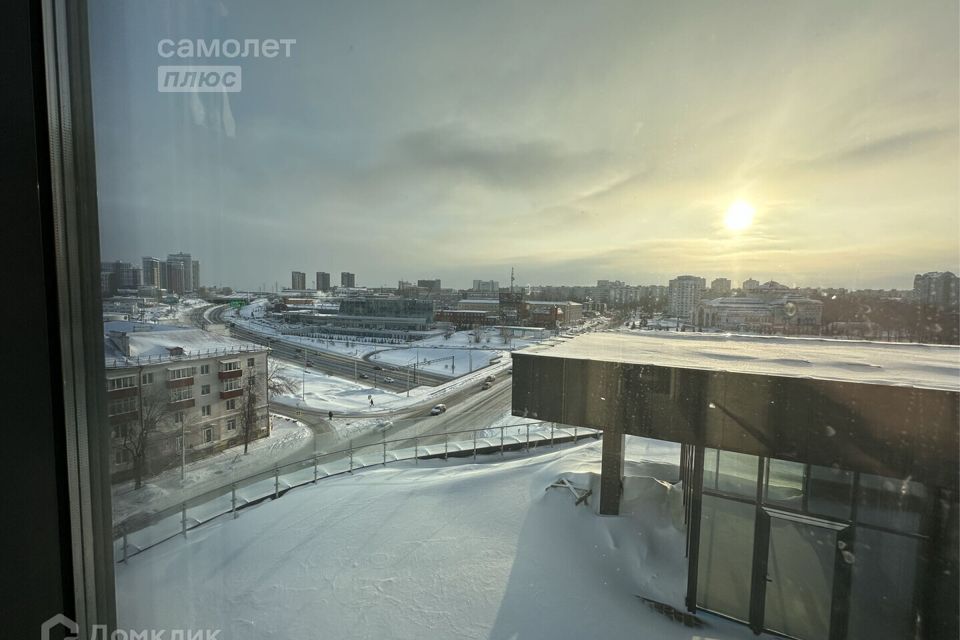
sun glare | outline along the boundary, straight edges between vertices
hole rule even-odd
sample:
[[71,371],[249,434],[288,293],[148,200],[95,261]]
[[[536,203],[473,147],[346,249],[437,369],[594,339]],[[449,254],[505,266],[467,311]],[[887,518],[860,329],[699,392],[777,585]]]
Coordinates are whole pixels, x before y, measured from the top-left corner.
[[730,205],[725,214],[724,223],[727,229],[734,231],[740,231],[749,227],[752,223],[754,217],[755,211],[754,207],[748,202],[741,200],[737,200]]

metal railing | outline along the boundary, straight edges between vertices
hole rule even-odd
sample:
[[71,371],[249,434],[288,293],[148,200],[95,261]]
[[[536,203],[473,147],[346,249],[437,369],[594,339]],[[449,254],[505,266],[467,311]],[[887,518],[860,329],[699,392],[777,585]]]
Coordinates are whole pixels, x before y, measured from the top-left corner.
[[538,423],[520,423],[496,427],[413,436],[356,445],[351,442],[347,448],[329,452],[315,454],[256,473],[194,496],[156,512],[135,514],[114,525],[114,551],[117,562],[122,562],[143,551],[226,515],[236,518],[241,510],[267,500],[280,498],[291,489],[367,468],[408,460],[414,461],[472,457],[476,461],[477,455],[498,454],[502,457],[506,451],[528,451],[540,447],[551,447],[588,438],[600,439],[603,432],[587,428]]
[[118,369],[135,367],[142,365],[193,360],[214,357],[233,355],[240,353],[259,352],[267,351],[263,346],[255,345],[240,346],[194,350],[189,351],[184,350],[182,354],[174,355],[165,355],[157,354],[142,356],[125,356],[105,359],[105,368],[110,369]]

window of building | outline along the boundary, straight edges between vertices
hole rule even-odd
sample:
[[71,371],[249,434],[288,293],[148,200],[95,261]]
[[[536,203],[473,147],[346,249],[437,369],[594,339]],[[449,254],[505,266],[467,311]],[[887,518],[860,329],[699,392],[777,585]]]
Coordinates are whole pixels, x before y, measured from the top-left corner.
[[232,431],[236,429],[237,421],[235,418],[232,418],[227,420],[227,429]]
[[124,377],[108,379],[107,384],[107,390],[112,391],[134,387],[136,383],[136,376],[124,376]]
[[194,397],[193,392],[193,387],[181,387],[170,390],[170,402],[176,402],[192,399]]
[[184,368],[170,369],[168,371],[168,380],[178,380],[193,377],[195,373],[195,367],[182,367]]
[[202,416],[210,416],[211,414],[211,406],[209,405],[202,405],[201,410]]
[[154,383],[154,372],[147,372],[149,373],[144,373],[141,377],[142,384],[147,385]]
[[173,414],[174,422],[176,424],[182,424],[185,419],[185,415],[183,411],[178,411]]
[[204,443],[209,443],[213,441],[213,428],[205,428],[203,431],[203,437]]
[[236,399],[229,399],[224,402],[226,403],[225,404],[226,410],[235,410],[236,408]]
[[235,371],[241,369],[241,364],[239,360],[232,360],[230,361],[222,361],[220,364],[220,372],[226,372]]
[[201,385],[201,395],[206,395],[210,394],[211,386],[208,384],[203,384],[205,385]]
[[241,389],[242,385],[241,378],[234,378],[223,381],[222,391],[232,391],[236,390]]
[[131,412],[136,411],[138,407],[138,400],[136,396],[131,396],[123,398],[109,401],[108,402],[107,408],[109,416],[119,415]]
[[210,373],[210,365],[208,364],[204,364],[200,366],[200,371],[201,375],[206,375]]
[[254,367],[255,363],[255,359],[253,358],[248,358],[247,361],[247,367]]

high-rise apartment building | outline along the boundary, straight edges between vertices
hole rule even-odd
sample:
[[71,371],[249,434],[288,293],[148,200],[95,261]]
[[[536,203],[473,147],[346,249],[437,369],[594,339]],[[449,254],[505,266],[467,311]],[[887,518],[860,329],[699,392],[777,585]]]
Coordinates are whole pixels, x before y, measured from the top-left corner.
[[758,288],[760,284],[759,281],[752,278],[750,278],[742,282],[742,292],[750,292]]
[[191,266],[192,276],[192,281],[193,291],[198,291],[200,288],[200,279],[199,272],[200,266],[198,260],[192,260]]
[[341,287],[346,288],[356,288],[356,277],[354,273],[348,272],[341,272]]
[[327,292],[331,289],[330,281],[330,274],[327,272],[316,272],[316,288],[318,291]]
[[305,272],[296,271],[292,271],[291,282],[291,288],[295,290],[305,290],[306,288]]
[[170,282],[168,288],[179,293],[195,292],[195,284],[193,281],[193,261],[190,254],[181,252],[176,254],[169,254],[167,258],[168,272],[168,276],[171,272],[170,265],[179,265],[178,273],[182,272],[182,291],[177,291],[173,284]]
[[929,272],[922,274],[916,274],[914,278],[914,299],[920,304],[934,309],[956,311],[960,306],[960,278],[951,272]]
[[706,287],[706,282],[705,278],[688,275],[682,275],[669,281],[668,292],[668,309],[670,315],[685,320],[691,319],[701,299],[703,292]]
[[144,256],[142,259],[142,274],[143,284],[147,286],[161,287],[161,270],[163,267],[163,263],[159,258]]

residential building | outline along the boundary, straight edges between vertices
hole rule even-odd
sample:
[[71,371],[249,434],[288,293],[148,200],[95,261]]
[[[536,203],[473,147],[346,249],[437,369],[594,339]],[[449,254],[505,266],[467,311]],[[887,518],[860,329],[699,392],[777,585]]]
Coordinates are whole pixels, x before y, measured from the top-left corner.
[[316,290],[323,292],[329,292],[331,288],[330,277],[330,273],[321,271],[316,273]]
[[[180,464],[208,456],[244,442],[269,435],[267,384],[268,348],[201,330],[121,322],[107,322],[104,327],[108,419],[111,426],[111,474],[116,481],[134,475],[137,461],[135,442],[142,428],[149,429],[145,452],[141,459],[145,476]],[[158,422],[150,427],[150,415]],[[250,419],[249,433],[245,425]]]
[[306,288],[305,272],[293,271],[291,277],[291,289],[299,291],[305,290]]
[[158,258],[146,256],[142,257],[142,284],[146,286],[161,287],[161,270],[164,266],[162,261]]
[[915,301],[927,308],[943,311],[957,311],[960,306],[960,278],[951,272],[930,272],[915,275],[913,293]]
[[706,286],[705,278],[688,275],[682,275],[669,281],[668,292],[668,312],[670,316],[686,321],[691,320]]
[[193,291],[199,291],[200,287],[200,264],[198,260],[192,260],[191,266],[192,270],[192,281]]
[[721,277],[714,279],[711,283],[710,290],[713,295],[720,296],[728,295],[730,293],[732,284],[730,279]]
[[182,290],[177,293],[191,293],[196,291],[196,286],[193,280],[193,261],[190,254],[181,252],[176,254],[169,254],[167,258],[168,272],[169,274],[171,265],[178,265],[183,279]]
[[356,288],[356,277],[354,273],[348,272],[341,272],[341,282],[340,286],[343,288]]
[[181,295],[183,295],[188,292],[187,277],[188,270],[186,270],[182,261],[168,261],[165,263],[166,281],[166,287],[169,292]]
[[748,293],[752,291],[758,287],[760,283],[756,279],[750,278],[742,282],[742,292]]

